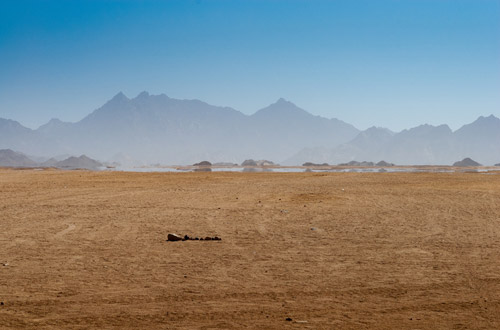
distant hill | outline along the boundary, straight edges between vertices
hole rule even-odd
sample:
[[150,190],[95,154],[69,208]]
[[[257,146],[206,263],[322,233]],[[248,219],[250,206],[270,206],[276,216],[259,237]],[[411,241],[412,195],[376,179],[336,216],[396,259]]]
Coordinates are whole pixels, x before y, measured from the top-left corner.
[[27,167],[54,167],[64,169],[82,169],[97,170],[104,166],[103,164],[84,155],[77,157],[70,157],[64,160],[59,161],[53,158],[41,163],[36,162],[27,156],[21,153],[8,149],[2,149],[0,152],[0,167],[14,167],[18,168]]
[[54,168],[55,167],[63,169],[83,169],[96,170],[103,166],[103,164],[84,155],[83,155],[79,157],[70,157],[62,161],[60,161],[54,164]]
[[463,160],[453,163],[453,166],[460,167],[466,167],[481,166],[481,164],[475,161],[470,158],[464,158]]
[[33,167],[37,166],[36,162],[35,162],[23,154],[14,151],[9,149],[2,149],[0,152],[0,167]]

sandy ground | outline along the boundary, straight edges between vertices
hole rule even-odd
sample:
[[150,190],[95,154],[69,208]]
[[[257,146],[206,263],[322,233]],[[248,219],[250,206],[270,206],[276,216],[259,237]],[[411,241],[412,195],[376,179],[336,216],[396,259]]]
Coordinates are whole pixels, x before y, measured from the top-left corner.
[[[135,173],[36,170],[0,170],[0,302],[0,328],[65,329],[241,329],[500,329],[500,174],[447,173]],[[223,241],[165,242],[168,232],[200,236],[221,236]]]

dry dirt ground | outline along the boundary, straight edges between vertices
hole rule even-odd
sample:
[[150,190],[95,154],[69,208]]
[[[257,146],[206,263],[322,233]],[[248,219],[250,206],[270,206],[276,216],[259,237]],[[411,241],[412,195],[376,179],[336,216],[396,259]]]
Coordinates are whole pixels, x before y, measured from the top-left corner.
[[[36,170],[0,170],[0,302],[0,328],[65,329],[241,329],[500,329],[500,174],[456,173],[137,173]],[[168,232],[200,236],[221,236],[223,241],[165,242]]]

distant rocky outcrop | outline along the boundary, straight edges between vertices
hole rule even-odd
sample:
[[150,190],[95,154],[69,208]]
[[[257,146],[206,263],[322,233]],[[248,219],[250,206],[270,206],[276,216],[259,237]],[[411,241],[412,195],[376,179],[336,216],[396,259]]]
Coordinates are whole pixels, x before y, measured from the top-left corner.
[[498,163],[493,166],[500,166],[500,163]]
[[453,166],[460,167],[467,167],[482,166],[481,164],[475,161],[470,158],[464,158],[463,160],[455,162],[453,165]]
[[81,157],[70,157],[62,161],[55,163],[55,167],[63,169],[82,169],[97,170],[104,166],[99,162],[84,155],[79,156]]
[[25,155],[21,153],[16,152],[10,149],[2,149],[0,152],[0,167],[36,167],[37,163],[32,160]]
[[252,159],[248,159],[244,161],[243,161],[241,165],[242,166],[270,166],[277,165],[273,162],[268,160],[258,160],[256,161]]
[[309,162],[306,162],[302,164],[302,166],[307,167],[322,167],[331,166],[327,163],[323,163],[321,164]]
[[271,166],[275,165],[275,163],[271,161],[267,160],[258,160],[257,162],[256,160],[257,166]]
[[375,166],[375,163],[366,161],[358,162],[360,161],[351,161],[347,163],[341,163],[337,165],[342,166],[353,166],[364,167],[368,167]]
[[241,166],[258,166],[257,162],[255,160],[251,159],[248,159],[244,161],[241,164]]
[[383,161],[378,161],[380,162],[376,163],[376,166],[388,167],[393,166],[396,164],[385,162],[387,161],[381,160]]
[[208,161],[201,161],[201,162],[193,164],[193,166],[212,166],[212,163]]

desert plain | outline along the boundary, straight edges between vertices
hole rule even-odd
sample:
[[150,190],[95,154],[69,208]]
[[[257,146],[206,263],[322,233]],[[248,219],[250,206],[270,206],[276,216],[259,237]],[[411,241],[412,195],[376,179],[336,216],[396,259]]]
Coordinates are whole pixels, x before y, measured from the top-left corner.
[[[144,173],[2,169],[0,176],[0,329],[417,329],[500,329],[500,173]],[[221,241],[165,242],[169,232],[196,237],[219,236]]]

